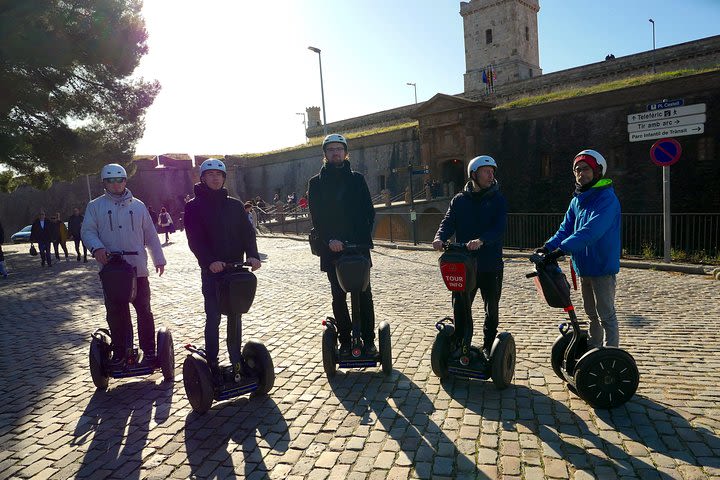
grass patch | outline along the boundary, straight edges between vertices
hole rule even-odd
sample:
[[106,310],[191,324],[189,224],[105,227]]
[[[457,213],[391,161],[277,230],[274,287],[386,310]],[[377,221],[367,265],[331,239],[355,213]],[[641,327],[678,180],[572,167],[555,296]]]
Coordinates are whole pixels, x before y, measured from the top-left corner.
[[558,100],[579,97],[597,93],[621,89],[676,78],[716,71],[720,70],[720,64],[714,67],[699,69],[684,69],[675,71],[644,75],[626,78],[590,86],[585,87],[571,88],[566,90],[522,98],[499,105],[494,108],[499,110],[531,106]]

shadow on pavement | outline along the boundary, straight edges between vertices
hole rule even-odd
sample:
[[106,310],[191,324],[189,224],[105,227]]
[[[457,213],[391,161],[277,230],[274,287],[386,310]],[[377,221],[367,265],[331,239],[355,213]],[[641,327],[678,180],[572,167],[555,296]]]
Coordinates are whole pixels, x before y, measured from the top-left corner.
[[[111,474],[128,479],[141,479],[142,452],[146,445],[152,420],[157,424],[162,424],[168,419],[172,398],[173,382],[164,382],[157,384],[147,381],[133,381],[115,386],[106,391],[95,391],[74,429],[72,445],[81,445],[90,442],[77,473],[77,478],[102,477]],[[153,406],[156,413],[153,419]]]
[[[265,463],[265,454],[269,450],[284,452],[288,450],[289,438],[288,425],[274,400],[268,396],[261,396],[254,398],[242,397],[215,405],[203,416],[192,411],[185,419],[185,445],[192,478],[213,479],[244,478],[254,473],[260,477],[267,476],[268,467]],[[237,472],[242,465],[243,473]]]
[[389,378],[380,373],[351,371],[343,371],[329,382],[334,393],[344,407],[351,413],[361,418],[361,424],[367,424],[371,422],[369,414],[373,412],[390,437],[398,443],[403,454],[407,457],[404,461],[394,461],[395,465],[407,464],[419,478],[426,479],[442,476],[448,478],[465,477],[483,479],[490,477],[478,469],[474,458],[475,448],[471,448],[471,456],[459,451],[454,442],[444,434],[441,428],[433,419],[435,408],[430,399],[411,379],[395,369]]
[[[679,465],[686,464],[718,468],[720,461],[706,445],[720,445],[720,440],[708,429],[692,427],[680,414],[645,397],[637,396],[624,405],[612,410],[593,410],[599,421],[592,422],[571,410],[566,404],[525,386],[512,385],[503,391],[497,391],[491,384],[450,377],[442,383],[443,389],[458,403],[487,420],[499,422],[501,431],[531,433],[543,442],[541,456],[565,460],[579,470],[593,471],[602,476],[609,474],[611,468],[620,477],[638,475],[642,478],[676,478],[658,469],[654,462],[663,461],[658,455],[664,457],[671,469],[676,467],[675,459]],[[577,397],[573,397],[573,402],[584,402]],[[704,453],[697,457],[693,452]]]

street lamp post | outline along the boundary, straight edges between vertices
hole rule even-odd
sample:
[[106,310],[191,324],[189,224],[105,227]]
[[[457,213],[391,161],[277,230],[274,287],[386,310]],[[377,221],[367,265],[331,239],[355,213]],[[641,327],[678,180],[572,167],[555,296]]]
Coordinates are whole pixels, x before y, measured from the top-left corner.
[[318,54],[319,62],[320,77],[321,91],[321,95],[323,118],[323,127],[324,135],[327,135],[327,128],[326,113],[324,97],[324,90],[322,72],[321,50],[318,48],[309,45],[308,49]]
[[307,142],[307,134],[306,129],[307,131],[307,126],[305,112],[298,112],[300,113],[296,113],[296,115],[301,115],[303,118],[303,125],[304,129],[303,130],[304,132],[305,142]]
[[649,21],[652,25],[653,45],[652,63],[653,69],[653,73],[656,73],[655,58],[655,23],[653,19],[649,19]]
[[405,83],[409,86],[412,86],[414,89],[414,94],[415,104],[417,104],[417,94],[416,83],[409,82]]

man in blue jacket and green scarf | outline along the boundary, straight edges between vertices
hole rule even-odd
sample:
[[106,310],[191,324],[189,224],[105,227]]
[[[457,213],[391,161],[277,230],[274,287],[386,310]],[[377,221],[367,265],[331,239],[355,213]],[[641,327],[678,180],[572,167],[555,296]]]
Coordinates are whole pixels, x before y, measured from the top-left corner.
[[583,150],[574,157],[573,167],[576,183],[575,193],[558,231],[537,252],[548,254],[546,258],[555,259],[568,253],[572,255],[572,265],[580,278],[584,309],[590,320],[590,343],[594,346],[619,346],[619,336],[617,318],[614,303],[616,284],[616,275],[619,271],[621,248],[621,208],[610,179],[604,178],[607,171],[607,162],[601,154],[594,150]]

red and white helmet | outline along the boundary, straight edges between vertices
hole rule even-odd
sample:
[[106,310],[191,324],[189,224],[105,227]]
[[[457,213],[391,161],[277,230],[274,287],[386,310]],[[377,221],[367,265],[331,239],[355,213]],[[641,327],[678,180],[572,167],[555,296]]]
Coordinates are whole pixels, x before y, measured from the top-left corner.
[[595,171],[600,170],[600,174],[604,176],[607,170],[607,163],[603,156],[599,152],[590,149],[586,149],[578,153],[574,158],[572,167],[574,170],[576,163],[582,161],[586,163]]

